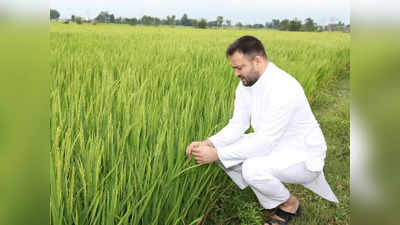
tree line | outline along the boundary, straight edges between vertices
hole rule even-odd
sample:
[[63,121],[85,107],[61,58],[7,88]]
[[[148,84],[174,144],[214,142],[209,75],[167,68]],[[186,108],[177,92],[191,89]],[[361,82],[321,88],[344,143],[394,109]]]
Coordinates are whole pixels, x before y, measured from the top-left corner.
[[[161,18],[144,15],[140,18],[127,18],[117,17],[113,14],[106,11],[102,11],[94,19],[90,19],[72,15],[70,19],[63,20],[64,23],[74,22],[78,24],[87,23],[98,24],[96,23],[115,24],[144,25],[158,26],[162,25],[177,26],[190,26],[200,28],[227,28],[231,27],[240,28],[267,29],[272,29],[288,31],[307,31],[311,32],[334,31],[350,32],[350,24],[346,25],[342,22],[329,24],[325,26],[319,25],[311,18],[307,18],[304,22],[295,18],[296,19],[282,19],[284,20],[274,19],[270,22],[266,22],[265,24],[245,24],[238,22],[232,25],[232,21],[228,19],[224,20],[223,16],[218,16],[215,20],[209,21],[203,18],[198,20],[198,19],[189,18],[185,12],[181,18],[177,18],[174,14],[165,18]],[[58,20],[60,17],[60,13],[54,9],[50,9],[50,20]]]

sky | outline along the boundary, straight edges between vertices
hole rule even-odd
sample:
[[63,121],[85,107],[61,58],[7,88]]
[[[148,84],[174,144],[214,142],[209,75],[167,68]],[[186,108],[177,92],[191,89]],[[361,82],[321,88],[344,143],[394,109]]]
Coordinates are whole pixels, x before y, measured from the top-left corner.
[[217,16],[222,16],[226,19],[230,19],[233,24],[240,22],[247,24],[253,24],[257,23],[264,24],[274,19],[292,19],[296,18],[303,21],[309,17],[313,18],[319,25],[324,25],[341,21],[346,24],[350,24],[350,0],[244,0],[111,0],[50,0],[50,8],[58,10],[61,14],[61,18],[70,18],[72,14],[84,17],[93,18],[97,16],[100,11],[107,11],[117,16],[126,17],[130,18],[134,17],[139,18],[145,15],[165,18],[169,15],[176,15],[176,19],[180,19],[185,12],[189,18],[197,19],[204,18],[209,21],[215,20]]

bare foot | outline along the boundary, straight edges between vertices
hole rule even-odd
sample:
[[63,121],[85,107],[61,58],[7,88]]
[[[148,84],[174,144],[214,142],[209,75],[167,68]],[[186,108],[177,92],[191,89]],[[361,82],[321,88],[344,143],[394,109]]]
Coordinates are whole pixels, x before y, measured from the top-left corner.
[[292,213],[296,213],[299,206],[299,201],[295,196],[291,195],[290,194],[290,198],[285,202],[279,206],[280,209],[286,212]]

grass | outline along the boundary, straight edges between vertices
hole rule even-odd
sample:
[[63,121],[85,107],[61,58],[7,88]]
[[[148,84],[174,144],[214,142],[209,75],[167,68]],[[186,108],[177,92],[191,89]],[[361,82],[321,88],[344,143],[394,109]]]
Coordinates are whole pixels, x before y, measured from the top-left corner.
[[309,193],[294,187],[295,191],[314,202],[305,206],[305,211],[319,213],[302,217],[303,225],[310,221],[328,221],[330,225],[338,221],[348,221],[348,161],[339,159],[348,159],[346,132],[346,115],[348,108],[343,107],[324,109],[340,98],[334,95],[338,78],[349,77],[343,71],[349,61],[349,35],[338,33],[299,33],[257,30],[206,30],[187,28],[153,27],[136,27],[121,25],[83,25],[52,23],[50,31],[50,73],[52,77],[50,104],[51,149],[50,156],[50,224],[136,224],[215,224],[232,216],[236,218],[228,221],[244,224],[258,224],[260,219],[254,197],[250,192],[239,192],[216,165],[196,166],[193,159],[185,159],[184,149],[191,141],[204,139],[221,129],[230,118],[233,107],[234,89],[238,83],[224,55],[226,47],[237,38],[245,34],[255,35],[262,40],[272,61],[296,77],[302,84],[312,106],[325,113],[317,116],[324,128],[333,132],[327,139],[329,149],[336,148],[328,153],[326,171],[328,180],[342,202],[339,206],[329,204]]

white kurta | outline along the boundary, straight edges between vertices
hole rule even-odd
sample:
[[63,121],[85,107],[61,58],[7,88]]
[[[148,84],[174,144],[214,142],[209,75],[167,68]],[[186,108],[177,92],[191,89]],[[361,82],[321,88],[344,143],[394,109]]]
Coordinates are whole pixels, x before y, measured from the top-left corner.
[[[220,161],[225,168],[230,168],[252,158],[268,156],[268,163],[270,167],[278,169],[287,168],[303,161],[309,171],[322,171],[327,148],[322,131],[311,110],[309,103],[299,82],[290,75],[279,68],[270,61],[265,71],[253,86],[247,88],[240,82],[236,90],[233,116],[228,125],[215,135],[209,138],[216,148]],[[323,181],[319,181],[304,185],[329,200],[337,202],[336,198],[327,185],[317,185]],[[242,136],[249,127],[250,123],[254,130],[253,134]],[[324,176],[322,180],[326,182]]]

